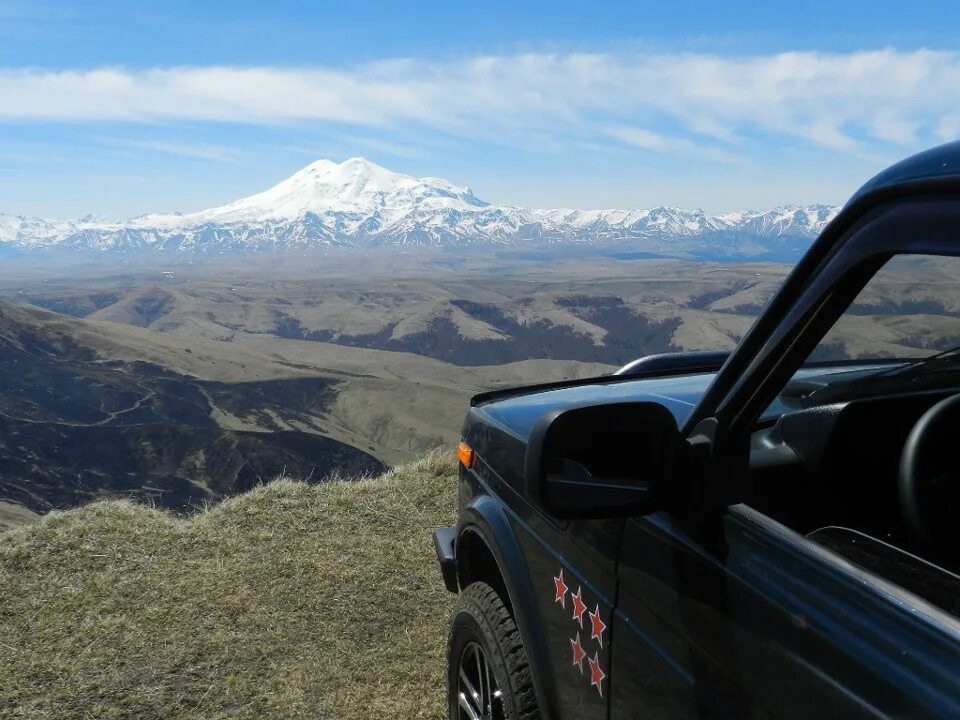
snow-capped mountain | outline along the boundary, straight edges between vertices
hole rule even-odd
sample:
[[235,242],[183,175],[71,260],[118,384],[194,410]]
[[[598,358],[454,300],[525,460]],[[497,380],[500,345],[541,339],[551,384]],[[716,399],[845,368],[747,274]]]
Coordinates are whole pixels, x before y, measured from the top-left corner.
[[41,251],[67,250],[133,253],[148,252],[214,254],[307,250],[326,247],[369,248],[388,246],[591,246],[625,252],[646,252],[673,256],[790,259],[802,252],[839,209],[820,205],[717,214],[663,207],[644,210],[547,210],[491,205],[477,198],[470,189],[436,178],[419,178],[392,172],[360,157],[338,163],[320,159],[266,191],[222,206],[189,214],[154,214],[119,222],[89,216],[76,220],[56,221],[0,214],[0,256]]

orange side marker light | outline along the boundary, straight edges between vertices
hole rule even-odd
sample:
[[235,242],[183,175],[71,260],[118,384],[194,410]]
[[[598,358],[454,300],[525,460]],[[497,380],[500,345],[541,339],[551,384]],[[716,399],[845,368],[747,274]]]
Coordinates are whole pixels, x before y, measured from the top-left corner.
[[460,442],[457,449],[457,454],[459,462],[466,468],[471,469],[474,461],[474,451],[464,442]]

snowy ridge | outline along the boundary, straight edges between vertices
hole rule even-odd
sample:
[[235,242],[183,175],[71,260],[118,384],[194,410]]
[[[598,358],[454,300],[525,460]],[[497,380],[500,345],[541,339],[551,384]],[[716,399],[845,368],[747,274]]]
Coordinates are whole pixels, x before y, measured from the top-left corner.
[[118,222],[87,216],[78,220],[56,221],[0,214],[0,256],[43,250],[65,250],[133,253],[146,251],[215,254],[306,250],[329,247],[370,248],[389,246],[597,246],[604,249],[695,257],[788,258],[800,254],[839,209],[821,205],[716,214],[665,207],[640,210],[531,209],[488,205],[468,189],[437,178],[418,178],[390,171],[359,157],[338,163],[320,159],[264,192],[219,207],[188,214],[155,214]]

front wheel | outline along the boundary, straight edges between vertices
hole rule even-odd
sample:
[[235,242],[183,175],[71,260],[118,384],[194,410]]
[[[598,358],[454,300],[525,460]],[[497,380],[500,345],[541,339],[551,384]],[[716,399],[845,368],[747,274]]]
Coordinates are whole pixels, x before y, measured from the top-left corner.
[[519,632],[513,619],[495,590],[485,583],[477,582],[462,590],[449,635],[447,685],[449,720],[539,720],[530,668]]

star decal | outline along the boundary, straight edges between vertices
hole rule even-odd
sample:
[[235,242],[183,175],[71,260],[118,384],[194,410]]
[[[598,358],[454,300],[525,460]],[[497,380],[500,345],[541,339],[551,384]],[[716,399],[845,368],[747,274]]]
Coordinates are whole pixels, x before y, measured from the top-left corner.
[[598,641],[601,648],[603,647],[603,641],[602,639],[603,633],[607,627],[600,617],[599,608],[598,603],[595,611],[588,612],[591,625],[591,639],[595,639]]
[[573,658],[573,665],[577,666],[582,675],[583,672],[583,661],[586,657],[586,653],[582,647],[578,632],[576,638],[570,640]]
[[591,678],[590,682],[591,686],[596,686],[602,699],[602,682],[606,675],[602,670],[600,666],[600,662],[598,652],[595,652],[594,658],[588,658],[588,662],[590,667]]
[[562,567],[558,577],[554,577],[555,591],[555,602],[559,602],[564,609],[565,607],[565,598],[568,588],[564,581]]
[[582,600],[581,589],[578,585],[577,593],[571,595],[573,603],[573,614],[572,619],[577,620],[581,628],[583,627],[583,619],[582,619],[584,612],[588,610]]

